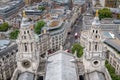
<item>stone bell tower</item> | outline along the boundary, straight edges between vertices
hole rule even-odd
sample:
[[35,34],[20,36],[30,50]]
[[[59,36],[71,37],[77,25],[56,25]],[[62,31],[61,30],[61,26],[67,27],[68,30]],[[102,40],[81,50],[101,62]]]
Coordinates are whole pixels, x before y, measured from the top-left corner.
[[105,55],[103,44],[103,41],[102,43],[103,39],[101,33],[100,24],[98,14],[98,9],[96,12],[96,15],[93,22],[92,23],[91,29],[89,30],[88,35],[89,33],[87,40],[87,45],[84,51],[84,53],[83,62],[85,66],[85,70],[86,72],[90,72],[95,70],[99,70],[98,71],[102,69],[104,65]]
[[25,12],[23,12],[23,17],[22,21],[19,35],[17,40],[18,48],[18,52],[16,56],[17,56],[17,69],[21,71],[22,72],[29,71],[27,72],[32,72],[32,73],[36,72],[39,65],[39,53],[37,43],[34,36],[34,33],[31,27],[33,27],[32,22],[31,20],[26,17]]

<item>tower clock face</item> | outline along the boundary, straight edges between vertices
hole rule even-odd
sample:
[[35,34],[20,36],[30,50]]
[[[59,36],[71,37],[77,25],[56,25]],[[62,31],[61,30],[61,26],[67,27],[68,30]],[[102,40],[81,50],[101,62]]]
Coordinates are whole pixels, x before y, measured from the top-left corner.
[[31,65],[30,61],[26,60],[22,61],[22,66],[25,68],[29,68]]
[[100,61],[98,60],[93,60],[92,63],[93,66],[96,67],[100,66]]

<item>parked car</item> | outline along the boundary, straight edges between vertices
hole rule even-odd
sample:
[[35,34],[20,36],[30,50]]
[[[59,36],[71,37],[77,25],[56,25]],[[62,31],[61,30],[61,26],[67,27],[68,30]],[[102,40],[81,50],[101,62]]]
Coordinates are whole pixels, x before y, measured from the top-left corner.
[[67,50],[64,51],[69,52],[71,51],[67,49]]
[[75,39],[79,38],[78,37],[78,33],[75,33]]

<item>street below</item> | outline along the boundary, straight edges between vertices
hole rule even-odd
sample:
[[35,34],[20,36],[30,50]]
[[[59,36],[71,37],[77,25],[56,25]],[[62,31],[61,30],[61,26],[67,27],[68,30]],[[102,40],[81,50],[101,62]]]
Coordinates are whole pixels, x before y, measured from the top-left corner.
[[[71,25],[71,30],[70,34],[67,35],[66,43],[65,44],[64,49],[66,50],[70,50],[71,52],[72,45],[75,43],[79,43],[80,37],[81,33],[80,35],[82,28],[82,16],[79,16],[76,20],[74,25],[72,27]],[[75,33],[77,33],[77,38],[75,38]]]

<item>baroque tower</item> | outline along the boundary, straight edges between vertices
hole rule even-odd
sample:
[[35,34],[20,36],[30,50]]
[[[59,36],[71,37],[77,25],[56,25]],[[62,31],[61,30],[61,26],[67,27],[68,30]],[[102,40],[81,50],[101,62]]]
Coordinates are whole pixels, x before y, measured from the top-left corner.
[[88,34],[89,34],[88,38],[87,39],[87,45],[84,51],[83,63],[84,63],[85,68],[85,72],[91,72],[97,70],[97,71],[101,71],[101,69],[105,67],[102,66],[104,66],[105,56],[104,47],[103,46],[103,42],[101,41],[103,41],[101,33],[100,24],[98,16],[98,11],[96,11],[96,15],[93,22],[92,23],[91,29],[90,29]]
[[16,56],[17,56],[17,69],[21,71],[21,72],[25,72],[26,71],[34,73],[38,71],[37,70],[39,65],[39,53],[37,43],[34,36],[34,33],[31,27],[33,27],[32,22],[33,21],[30,21],[26,16],[24,11],[23,16],[23,17],[22,21],[19,35],[17,40],[18,48],[18,52]]

